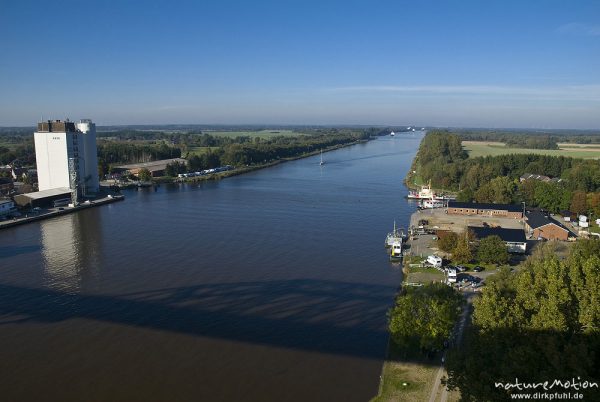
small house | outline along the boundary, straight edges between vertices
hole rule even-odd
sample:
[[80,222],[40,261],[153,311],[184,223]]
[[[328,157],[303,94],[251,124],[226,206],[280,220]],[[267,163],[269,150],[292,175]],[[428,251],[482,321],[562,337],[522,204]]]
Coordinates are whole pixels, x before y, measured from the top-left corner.
[[560,223],[552,218],[551,216],[539,211],[533,211],[526,214],[526,227],[531,235],[535,238],[549,240],[561,240],[565,241],[576,236],[570,230]]

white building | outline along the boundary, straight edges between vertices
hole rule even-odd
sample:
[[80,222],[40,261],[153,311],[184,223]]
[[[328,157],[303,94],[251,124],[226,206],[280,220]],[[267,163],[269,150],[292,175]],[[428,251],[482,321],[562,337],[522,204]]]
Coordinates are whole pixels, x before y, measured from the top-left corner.
[[87,196],[97,193],[99,186],[95,124],[86,119],[76,124],[74,122],[57,120],[38,123],[38,129],[34,134],[39,187],[40,191],[58,188],[71,188],[69,162],[70,158],[76,175],[79,195]]

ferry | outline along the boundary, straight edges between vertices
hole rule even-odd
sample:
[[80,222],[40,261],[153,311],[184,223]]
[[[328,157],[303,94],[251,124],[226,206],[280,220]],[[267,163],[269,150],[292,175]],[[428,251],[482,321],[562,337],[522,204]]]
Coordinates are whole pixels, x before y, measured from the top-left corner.
[[431,182],[428,183],[430,184],[421,186],[420,191],[409,191],[407,198],[411,199],[430,200],[434,201],[453,200],[456,198],[445,195],[439,195],[434,192],[431,187]]

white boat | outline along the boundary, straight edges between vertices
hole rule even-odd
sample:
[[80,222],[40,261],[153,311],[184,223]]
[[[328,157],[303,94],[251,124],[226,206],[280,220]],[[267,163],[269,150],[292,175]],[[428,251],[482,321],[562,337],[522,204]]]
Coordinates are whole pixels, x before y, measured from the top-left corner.
[[408,198],[419,199],[436,199],[436,196],[434,192],[431,188],[431,184],[430,183],[427,185],[423,185],[418,192],[416,191],[409,191]]
[[321,155],[320,164],[321,166],[324,165],[323,156],[322,157],[322,152],[321,150],[320,157]]
[[410,191],[406,198],[413,199],[417,199],[437,201],[446,200],[453,200],[456,198],[450,196],[442,195],[438,195],[432,190],[431,185],[431,180],[428,185],[423,185],[418,192],[416,191]]
[[399,239],[394,241],[391,247],[390,256],[391,259],[398,259],[402,258],[402,241],[403,240]]
[[394,222],[394,226],[393,231],[387,234],[385,242],[385,247],[388,248],[392,247],[395,242],[400,241],[401,244],[404,234],[402,229],[397,229],[395,220]]
[[390,136],[395,136],[395,132],[393,131],[391,131]]
[[447,203],[445,200],[441,199],[423,199],[421,203],[421,207],[427,209],[442,208],[446,207]]

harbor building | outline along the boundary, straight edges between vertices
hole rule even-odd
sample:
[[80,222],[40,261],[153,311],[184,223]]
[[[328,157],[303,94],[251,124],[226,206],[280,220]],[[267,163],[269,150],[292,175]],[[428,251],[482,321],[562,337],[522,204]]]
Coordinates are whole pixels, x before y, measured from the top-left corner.
[[178,163],[182,164],[187,165],[188,161],[182,158],[173,158],[171,159],[160,160],[154,161],[146,162],[123,165],[115,166],[113,168],[113,172],[125,173],[126,172],[131,174],[137,176],[142,169],[147,169],[150,173],[152,177],[163,176],[168,164]]
[[449,200],[446,210],[446,213],[450,214],[465,215],[480,215],[494,217],[506,217],[516,219],[523,219],[523,211],[521,205],[503,204],[481,203],[460,202]]
[[480,240],[490,236],[498,236],[505,244],[510,253],[518,253],[522,254],[526,252],[527,248],[527,242],[524,230],[522,229],[517,229],[494,227],[479,227],[469,226],[468,230],[473,233],[478,240]]
[[67,120],[63,121],[59,120],[50,120],[38,123],[38,127],[34,135],[39,191],[67,188],[74,192],[75,197],[95,195],[99,189],[98,166],[96,140],[96,128],[94,123],[88,119],[81,120],[77,123]]
[[529,234],[535,239],[558,240],[566,241],[577,238],[575,234],[561,223],[553,219],[550,215],[537,211],[527,212],[525,224]]

